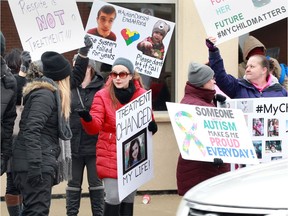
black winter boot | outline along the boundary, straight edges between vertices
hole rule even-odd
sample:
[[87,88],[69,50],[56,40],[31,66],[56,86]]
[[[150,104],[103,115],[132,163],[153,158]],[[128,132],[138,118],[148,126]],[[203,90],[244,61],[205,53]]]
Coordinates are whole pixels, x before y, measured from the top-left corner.
[[79,212],[80,203],[81,197],[81,190],[80,188],[68,187],[66,189],[66,215],[69,216],[77,216]]
[[133,211],[134,203],[128,203],[122,202],[120,205],[120,216],[133,216]]
[[5,196],[6,206],[7,204],[7,209],[9,213],[10,216],[20,216],[22,211],[22,197],[23,196],[19,195],[6,194]]
[[91,205],[91,208],[93,216],[101,216],[103,215],[104,203],[104,190],[102,186],[99,190],[99,188],[95,188],[95,191],[94,188],[89,188],[89,193]]
[[120,208],[120,204],[118,205],[112,205],[105,202],[104,207],[104,212],[103,216],[120,216],[119,212]]

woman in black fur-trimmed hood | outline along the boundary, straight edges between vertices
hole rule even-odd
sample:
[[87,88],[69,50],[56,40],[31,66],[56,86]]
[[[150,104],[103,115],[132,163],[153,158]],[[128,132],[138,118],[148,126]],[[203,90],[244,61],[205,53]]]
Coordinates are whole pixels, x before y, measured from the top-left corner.
[[61,151],[61,147],[59,143],[59,138],[63,140],[69,140],[72,136],[68,120],[70,116],[70,87],[79,85],[83,81],[88,63],[88,57],[79,55],[72,72],[70,64],[61,54],[49,51],[42,54],[41,61],[31,63],[26,77],[29,81],[23,89],[23,97],[24,107],[19,125],[20,130],[13,149],[13,160],[12,165],[15,176],[14,180],[16,187],[20,190],[23,197],[23,215],[49,215],[49,211],[51,200],[51,196],[52,186],[59,183],[57,176],[59,164],[58,157]]

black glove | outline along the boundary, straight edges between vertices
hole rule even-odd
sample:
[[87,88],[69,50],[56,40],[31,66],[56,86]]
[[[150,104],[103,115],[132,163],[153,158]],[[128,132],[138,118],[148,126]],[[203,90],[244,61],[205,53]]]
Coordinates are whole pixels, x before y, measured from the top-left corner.
[[35,169],[28,172],[27,180],[27,183],[31,185],[31,187],[35,187],[43,182],[41,171],[40,169]]
[[8,162],[8,158],[1,156],[1,177],[7,170]]
[[209,39],[206,39],[206,46],[208,47],[209,51],[212,51],[213,52],[217,50],[218,48],[214,45],[213,41],[212,43]]
[[28,69],[31,62],[31,57],[30,52],[26,51],[22,51],[21,56],[20,54],[21,64],[20,69],[21,71],[26,73]]
[[148,125],[148,130],[153,133],[151,134],[153,135],[158,131],[158,127],[155,121],[153,119]]
[[223,160],[220,158],[214,158],[214,161],[212,162],[213,164],[214,165],[219,167],[220,166],[223,164]]
[[215,94],[214,99],[213,97],[213,101],[216,107],[218,105],[217,103],[218,101],[221,108],[226,108],[226,97],[224,95],[220,94]]
[[80,117],[84,119],[83,120],[86,122],[88,122],[92,121],[92,117],[89,112],[88,110],[84,109],[78,109],[74,110],[77,111]]
[[87,35],[85,35],[84,40],[85,47],[80,48],[78,52],[80,54],[84,56],[88,56],[87,55],[90,49],[93,45],[93,44],[89,36]]

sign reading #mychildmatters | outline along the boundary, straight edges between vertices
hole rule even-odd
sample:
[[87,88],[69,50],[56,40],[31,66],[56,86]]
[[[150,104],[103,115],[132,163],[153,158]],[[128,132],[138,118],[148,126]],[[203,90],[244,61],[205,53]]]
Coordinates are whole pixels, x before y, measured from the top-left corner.
[[196,6],[201,19],[205,28],[207,35],[217,37],[217,44],[260,28],[282,19],[286,18],[288,15],[287,6],[287,0],[193,0]]
[[182,104],[166,102],[166,103],[173,129],[181,155],[185,159],[190,160],[209,161],[213,161],[214,158],[220,158],[227,163],[254,164],[259,163],[252,142],[244,117],[242,110],[234,109],[227,109],[211,107]]

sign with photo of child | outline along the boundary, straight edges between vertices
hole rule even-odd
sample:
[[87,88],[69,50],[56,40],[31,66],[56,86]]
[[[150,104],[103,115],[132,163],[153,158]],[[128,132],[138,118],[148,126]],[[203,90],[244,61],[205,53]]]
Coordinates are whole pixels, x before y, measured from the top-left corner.
[[146,14],[121,7],[104,2],[105,1],[94,0],[85,30],[90,36],[93,42],[93,46],[88,55],[89,58],[108,64],[112,65],[115,59],[119,57],[124,57],[130,59],[134,64],[135,70],[139,73],[152,77],[158,78],[161,72],[174,28],[175,24],[172,22],[165,20]]
[[231,108],[240,109],[243,111],[248,128],[255,150],[257,156],[260,162],[267,162],[284,158],[288,157],[288,97],[275,97],[271,98],[260,98],[230,99],[226,100],[227,107]]
[[259,164],[244,117],[242,110],[238,109],[226,109],[213,107],[199,106],[184,104],[166,102],[169,115],[180,152],[182,157],[187,160],[212,161],[216,158],[221,158],[226,163],[255,164]]
[[152,91],[150,90],[116,111],[117,146],[117,170],[118,180],[119,196],[120,200],[124,199],[128,195],[148,181],[153,178],[153,171],[152,144],[152,133],[147,128],[152,119]]

